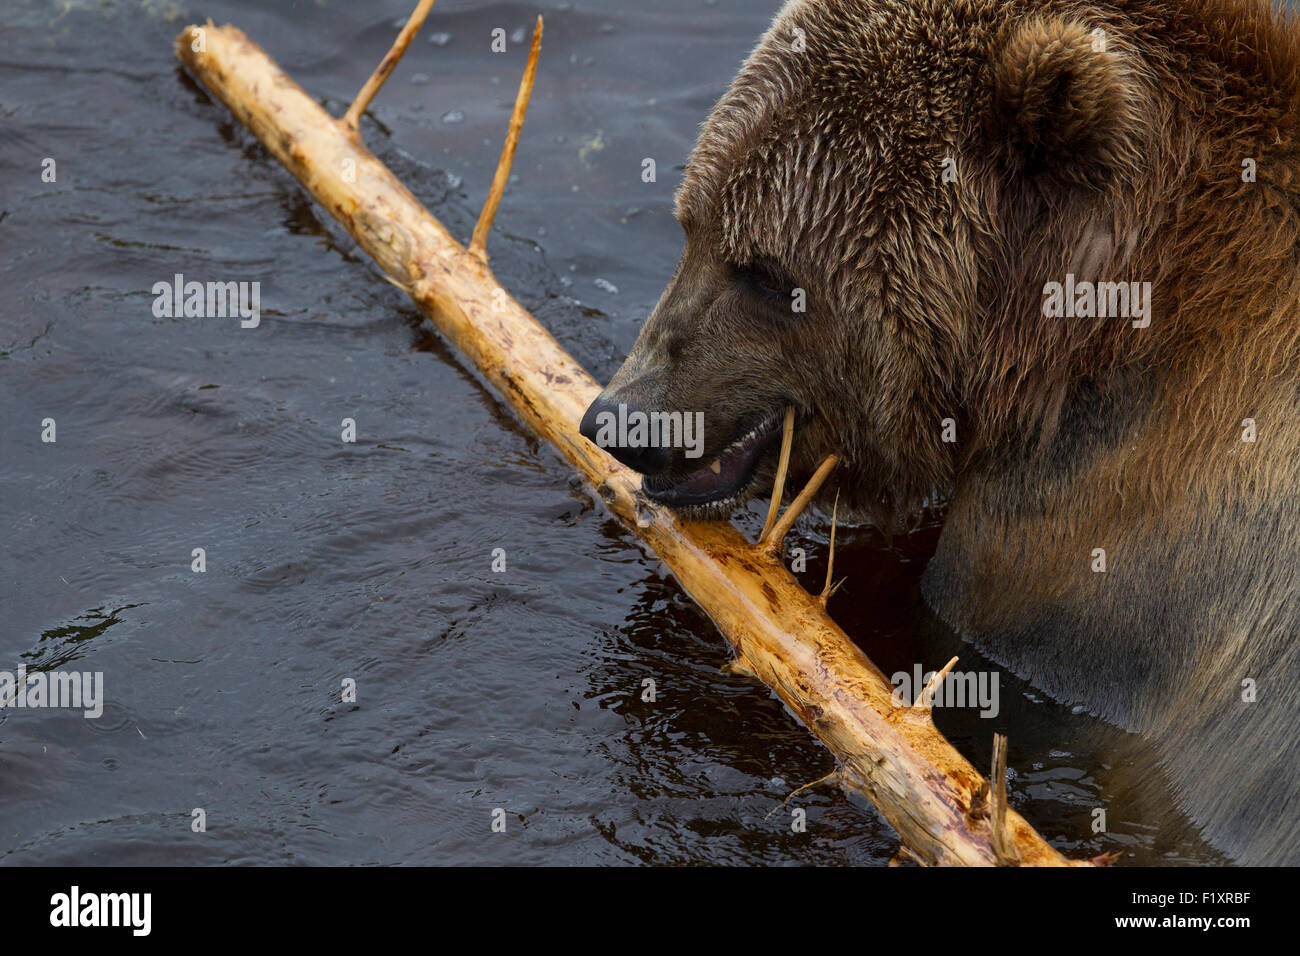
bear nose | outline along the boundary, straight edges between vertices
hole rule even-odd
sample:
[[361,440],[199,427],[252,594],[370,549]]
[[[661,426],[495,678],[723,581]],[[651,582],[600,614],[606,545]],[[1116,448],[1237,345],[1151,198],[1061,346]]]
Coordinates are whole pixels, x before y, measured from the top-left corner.
[[[631,444],[627,442],[628,432],[638,419],[644,421],[648,419],[646,412],[634,403],[602,392],[591,404],[584,415],[580,427],[580,434],[606,451],[621,463],[644,475],[657,475],[668,467],[669,454],[667,449],[650,445],[648,436],[644,444]],[[653,433],[650,429],[642,428],[640,433],[647,436]]]

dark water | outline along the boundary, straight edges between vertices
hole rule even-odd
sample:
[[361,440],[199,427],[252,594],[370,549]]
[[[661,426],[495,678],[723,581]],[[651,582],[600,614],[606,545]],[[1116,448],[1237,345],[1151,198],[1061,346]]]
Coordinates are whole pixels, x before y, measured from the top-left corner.
[[[0,667],[103,672],[107,704],[97,721],[68,710],[0,709],[0,859],[7,863],[885,864],[897,841],[871,808],[826,790],[801,794],[809,830],[792,833],[787,812],[766,816],[790,790],[831,770],[832,759],[762,686],[718,672],[730,655],[708,620],[545,446],[534,440],[277,164],[174,64],[171,41],[187,21],[236,22],[311,93],[339,112],[381,57],[412,2],[168,2],[7,0],[0,15],[0,507],[5,539],[0,575]],[[615,369],[669,276],[681,244],[670,200],[698,125],[777,7],[775,0],[611,0],[545,5],[441,0],[364,127],[369,145],[457,236],[467,237],[495,165],[526,47],[521,30],[543,11],[547,27],[533,105],[490,246],[499,278],[602,381]],[[944,731],[983,768],[995,728],[1011,734],[1012,801],[1055,845],[1075,856],[1122,849],[1126,862],[1212,860],[1165,805],[1134,807],[1122,782],[1122,736],[1002,676],[1002,715],[939,712]],[[843,532],[837,567],[849,578],[831,610],[886,671],[942,664],[957,642],[917,620],[914,582],[936,537],[934,527],[888,542],[867,528]],[[188,279],[261,282],[261,325],[245,330],[236,318],[155,318],[151,287],[179,272]],[[808,583],[819,586],[827,532],[823,516],[791,542],[809,549]],[[495,27],[516,36],[505,55],[488,48]],[[1090,831],[1095,806],[1108,807],[1108,833]],[[641,182],[644,157],[657,160],[658,182]],[[356,419],[357,442],[340,441],[342,419]],[[961,668],[993,668],[966,647]],[[340,703],[340,686],[357,681],[357,703]],[[640,700],[643,678],[657,682],[657,702]],[[43,158],[56,160],[57,181],[41,181]],[[506,833],[490,832],[494,809],[506,811]],[[206,572],[191,570],[193,548],[206,549]],[[491,571],[494,548],[506,550],[507,572]],[[55,419],[57,442],[41,441],[44,419]],[[192,831],[194,809],[205,811],[206,832]]]

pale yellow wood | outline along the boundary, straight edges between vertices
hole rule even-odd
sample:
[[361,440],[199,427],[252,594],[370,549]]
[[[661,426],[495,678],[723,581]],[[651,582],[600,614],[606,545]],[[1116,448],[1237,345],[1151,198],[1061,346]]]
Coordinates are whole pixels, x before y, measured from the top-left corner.
[[353,136],[359,136],[360,119],[374,97],[389,77],[426,18],[435,0],[419,0],[416,8],[402,28],[392,48],[361,89],[343,118],[344,124]]
[[[767,684],[838,760],[840,784],[869,798],[900,836],[909,856],[928,864],[991,865],[1008,858],[991,847],[987,809],[971,816],[972,799],[989,788],[983,778],[937,731],[927,710],[893,704],[891,683],[828,617],[820,600],[804,591],[774,555],[749,543],[730,523],[685,521],[639,494],[640,478],[577,433],[580,418],[600,387],[499,284],[485,262],[462,248],[342,122],[330,116],[236,27],[208,27],[201,52],[194,50],[192,26],[177,39],[177,56],[349,232],[510,404],[529,427],[553,444],[592,484],[612,514],[654,549],[737,652],[738,666]],[[1068,864],[1018,814],[999,803],[1006,839],[1024,864]],[[794,504],[773,530],[783,535],[797,510]]]
[[543,30],[543,19],[539,14],[535,25],[529,55],[513,109],[498,167],[469,244],[468,251],[483,261],[487,262],[486,241],[508,178],[509,172],[532,93]]
[[784,414],[782,426],[782,439],[771,497],[765,522],[758,539],[760,543],[765,542],[777,520],[783,495],[792,445],[794,417],[794,407],[788,407]]

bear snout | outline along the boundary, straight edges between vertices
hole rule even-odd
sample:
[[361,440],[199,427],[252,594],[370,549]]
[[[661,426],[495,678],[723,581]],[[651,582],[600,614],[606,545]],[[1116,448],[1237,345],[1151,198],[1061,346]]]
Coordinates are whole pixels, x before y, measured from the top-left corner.
[[628,436],[627,428],[609,428],[611,424],[649,418],[647,412],[623,396],[606,390],[595,399],[584,414],[580,427],[580,434],[603,449],[621,463],[645,476],[658,475],[667,469],[669,461],[669,449],[648,441],[637,441],[635,434]]

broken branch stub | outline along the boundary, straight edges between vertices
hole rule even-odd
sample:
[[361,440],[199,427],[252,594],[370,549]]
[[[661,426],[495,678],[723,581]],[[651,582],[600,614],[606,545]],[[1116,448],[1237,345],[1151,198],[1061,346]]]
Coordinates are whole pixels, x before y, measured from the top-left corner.
[[543,32],[543,18],[539,14],[534,29],[528,58],[512,112],[500,160],[487,198],[473,232],[468,251],[482,261],[487,262],[486,241],[507,181],[533,88],[539,51]]
[[[807,594],[771,552],[750,543],[730,523],[687,521],[641,496],[639,477],[580,435],[577,424],[600,387],[499,284],[484,260],[460,246],[343,122],[330,116],[237,28],[207,26],[202,49],[195,50],[193,26],[177,38],[177,57],[351,234],[540,437],[547,439],[590,481],[613,515],[655,550],[736,651],[738,664],[766,683],[835,755],[842,785],[869,798],[898,833],[912,857],[929,864],[993,865],[1008,858],[993,849],[988,821],[968,814],[974,795],[988,788],[983,778],[937,731],[927,711],[893,704],[891,683],[828,617],[818,597]],[[1024,864],[1060,865],[1069,863],[1013,810],[999,805],[1000,837],[1014,846]],[[771,530],[776,547],[809,496],[806,488]],[[833,458],[818,469],[823,478],[833,465]]]
[[343,118],[343,123],[351,135],[359,139],[360,118],[393,71],[426,18],[435,0],[419,0],[416,8],[403,26],[391,49],[365,83]]

